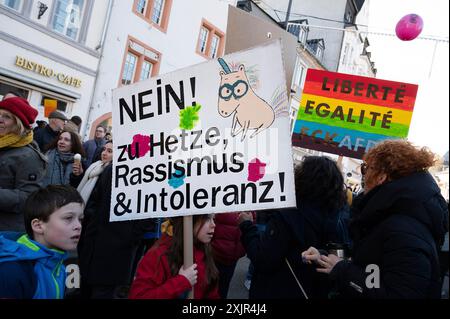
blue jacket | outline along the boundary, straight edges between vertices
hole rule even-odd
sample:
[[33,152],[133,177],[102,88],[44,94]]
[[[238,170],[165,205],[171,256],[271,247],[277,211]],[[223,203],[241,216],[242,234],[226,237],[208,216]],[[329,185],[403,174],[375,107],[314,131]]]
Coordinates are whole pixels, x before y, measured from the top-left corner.
[[86,160],[84,162],[84,167],[88,168],[92,163],[97,149],[102,149],[106,142],[106,140],[105,139],[97,140],[94,138],[83,143],[83,148],[85,151],[86,156]]
[[29,299],[61,299],[64,297],[66,274],[63,263],[68,253],[54,249],[50,249],[20,233],[6,232],[0,232],[0,298]]

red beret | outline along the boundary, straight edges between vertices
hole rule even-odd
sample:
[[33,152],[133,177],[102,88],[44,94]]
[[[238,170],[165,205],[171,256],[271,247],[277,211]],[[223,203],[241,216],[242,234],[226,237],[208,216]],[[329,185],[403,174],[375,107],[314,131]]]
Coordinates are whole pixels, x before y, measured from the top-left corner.
[[22,122],[26,128],[32,128],[31,124],[33,124],[38,114],[38,111],[30,105],[26,99],[19,97],[11,97],[13,98],[8,98],[0,102],[0,109],[4,109],[10,112],[19,118]]

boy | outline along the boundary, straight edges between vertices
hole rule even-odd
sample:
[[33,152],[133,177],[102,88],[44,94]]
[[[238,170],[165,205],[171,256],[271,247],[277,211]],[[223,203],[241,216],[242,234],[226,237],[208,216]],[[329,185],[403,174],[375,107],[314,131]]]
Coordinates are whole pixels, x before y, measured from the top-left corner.
[[26,234],[7,232],[0,233],[0,298],[49,299],[64,299],[66,273],[63,262],[67,255],[66,250],[75,250],[80,236],[84,205],[83,200],[78,191],[70,186],[56,185],[50,185],[32,193],[28,198],[25,204],[24,211]]

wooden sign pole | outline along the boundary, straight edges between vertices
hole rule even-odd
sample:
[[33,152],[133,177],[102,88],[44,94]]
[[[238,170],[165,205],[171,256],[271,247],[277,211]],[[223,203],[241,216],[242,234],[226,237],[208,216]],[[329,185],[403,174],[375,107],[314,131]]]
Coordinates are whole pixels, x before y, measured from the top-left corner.
[[[193,221],[192,216],[183,216],[183,245],[184,261],[183,266],[185,269],[193,265]],[[194,289],[192,289],[188,295],[187,299],[194,299]]]

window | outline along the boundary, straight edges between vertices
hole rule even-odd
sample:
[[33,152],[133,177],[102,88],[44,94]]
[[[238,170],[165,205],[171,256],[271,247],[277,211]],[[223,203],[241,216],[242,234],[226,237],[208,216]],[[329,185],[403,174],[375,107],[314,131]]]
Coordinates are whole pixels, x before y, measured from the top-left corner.
[[294,85],[297,85],[300,89],[303,80],[303,76],[305,71],[305,67],[300,63],[299,63],[295,71],[294,78],[294,82],[293,80]]
[[142,69],[141,71],[140,80],[144,80],[149,78],[151,74],[151,70],[153,65],[152,64],[152,63],[145,60],[143,63]]
[[81,27],[82,12],[84,3],[84,0],[56,0],[54,6],[55,4],[55,9],[52,21],[51,26],[53,30],[63,34],[76,41]]
[[167,30],[170,11],[172,4],[173,0],[135,0],[133,7],[133,12],[154,26],[161,31],[166,32]]
[[145,0],[138,0],[136,9],[140,14],[144,14],[145,12],[146,7],[147,3],[147,1]]
[[345,15],[345,22],[348,23],[353,23],[353,16],[351,12],[352,11],[347,11]]
[[57,105],[56,109],[60,111],[65,112],[67,111],[68,102],[66,101],[61,100],[51,97],[43,95],[42,96],[40,105],[43,106],[45,105],[45,101],[46,99],[51,100],[55,100],[57,101],[56,105]]
[[126,52],[125,53],[119,85],[126,85],[150,78],[158,73],[159,69],[161,54],[143,43],[131,37],[128,37]]
[[199,35],[196,52],[205,58],[209,59],[213,59],[223,54],[224,44],[224,40],[225,36],[223,32],[213,25],[204,19],[203,20],[200,29]]
[[321,46],[317,46],[316,55],[316,56],[320,61],[322,58],[322,56],[323,50]]
[[309,31],[308,23],[307,20],[301,20],[301,21],[293,23],[294,22],[288,23],[287,31],[292,34],[295,35],[300,43],[305,44],[306,42]]
[[299,110],[295,109],[297,108],[291,107],[292,112],[291,110],[290,121],[290,125],[291,133],[295,127],[295,125],[297,118],[297,111]]
[[343,56],[342,63],[343,65],[347,65],[349,61],[350,58],[349,53],[350,45],[351,44],[347,43],[345,45]]
[[2,99],[6,94],[11,92],[16,93],[20,95],[26,99],[28,99],[29,95],[29,91],[20,87],[6,83],[0,81],[0,100],[2,100]]
[[17,11],[20,11],[22,6],[22,0],[1,0],[1,4]]
[[154,0],[152,15],[152,21],[156,24],[160,25],[163,11],[163,8],[164,0]]
[[296,36],[297,37],[299,36],[300,30],[301,29],[300,24],[296,23],[290,23],[289,22],[287,31],[292,34]]
[[201,53],[206,54],[207,44],[209,30],[203,27],[202,26],[200,33],[199,47],[198,49]]
[[211,45],[210,56],[213,60],[217,55],[219,45],[220,39],[217,35],[213,35]]
[[302,27],[301,26],[300,31],[298,38],[300,43],[304,44],[306,43],[307,33],[306,28]]
[[292,89],[297,93],[301,92],[300,91],[300,88],[302,88],[304,83],[306,72],[307,67],[297,58],[297,61],[296,66],[294,70],[292,85]]
[[122,84],[126,85],[132,83],[133,81],[137,63],[137,57],[133,54],[128,52],[127,55],[124,67],[122,78]]

